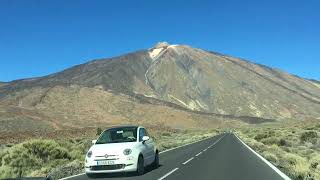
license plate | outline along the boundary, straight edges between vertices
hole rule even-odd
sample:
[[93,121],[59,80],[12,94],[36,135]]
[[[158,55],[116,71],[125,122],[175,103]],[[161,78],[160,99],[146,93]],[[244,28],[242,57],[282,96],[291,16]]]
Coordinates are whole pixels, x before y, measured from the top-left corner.
[[97,165],[113,165],[116,163],[113,161],[107,160],[109,161],[97,161]]

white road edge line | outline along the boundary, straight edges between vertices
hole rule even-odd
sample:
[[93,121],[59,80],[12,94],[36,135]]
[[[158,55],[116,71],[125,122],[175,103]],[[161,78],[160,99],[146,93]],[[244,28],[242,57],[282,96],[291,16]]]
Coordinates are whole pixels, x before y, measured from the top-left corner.
[[157,180],[163,180],[164,179],[171,174],[179,169],[180,168],[176,168],[172,170]]
[[256,152],[250,147],[246,144],[235,134],[234,134],[240,142],[244,144],[244,146],[248,148],[251,151],[257,156],[271,168],[285,180],[291,180],[287,175],[282,172],[276,167],[274,165],[264,158],[259,154]]
[[200,155],[201,154],[203,153],[201,152],[200,152],[194,156],[196,156],[196,157]]
[[191,158],[186,161],[182,163],[184,165],[188,163],[189,162],[195,158],[193,157]]
[[82,174],[76,174],[78,175],[69,176],[64,178],[58,179],[60,180],[64,180],[75,177],[80,176],[86,174],[84,173],[80,173]]
[[[169,149],[168,149],[164,151],[159,152],[159,154],[160,154],[174,150],[179,148],[193,144],[199,142],[212,138],[219,135],[219,134],[212,136],[202,139],[201,139],[197,141],[186,144],[179,146]],[[82,173],[80,174],[79,174],[71,176],[65,177],[58,180],[64,180],[75,177],[80,176],[85,174],[86,173]]]

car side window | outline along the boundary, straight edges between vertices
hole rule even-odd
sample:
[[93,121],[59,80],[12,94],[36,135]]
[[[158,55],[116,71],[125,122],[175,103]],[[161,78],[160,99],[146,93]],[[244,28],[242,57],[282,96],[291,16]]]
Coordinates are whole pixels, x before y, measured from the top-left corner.
[[140,128],[139,131],[139,141],[141,142],[144,135],[145,135],[145,131],[144,128]]

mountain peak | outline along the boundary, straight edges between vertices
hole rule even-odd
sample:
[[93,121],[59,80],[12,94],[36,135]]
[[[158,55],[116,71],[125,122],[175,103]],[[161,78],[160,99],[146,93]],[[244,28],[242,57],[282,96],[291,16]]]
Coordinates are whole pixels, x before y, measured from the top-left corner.
[[164,48],[165,47],[170,46],[170,44],[166,42],[159,42],[153,47],[156,48]]

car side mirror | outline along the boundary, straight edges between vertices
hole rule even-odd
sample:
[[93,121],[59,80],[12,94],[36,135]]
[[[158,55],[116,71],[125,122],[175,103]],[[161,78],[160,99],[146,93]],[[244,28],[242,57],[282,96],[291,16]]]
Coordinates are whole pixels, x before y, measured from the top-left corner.
[[143,136],[142,139],[143,144],[144,142],[149,140],[151,138],[148,136]]
[[95,144],[97,140],[92,140],[92,144]]

